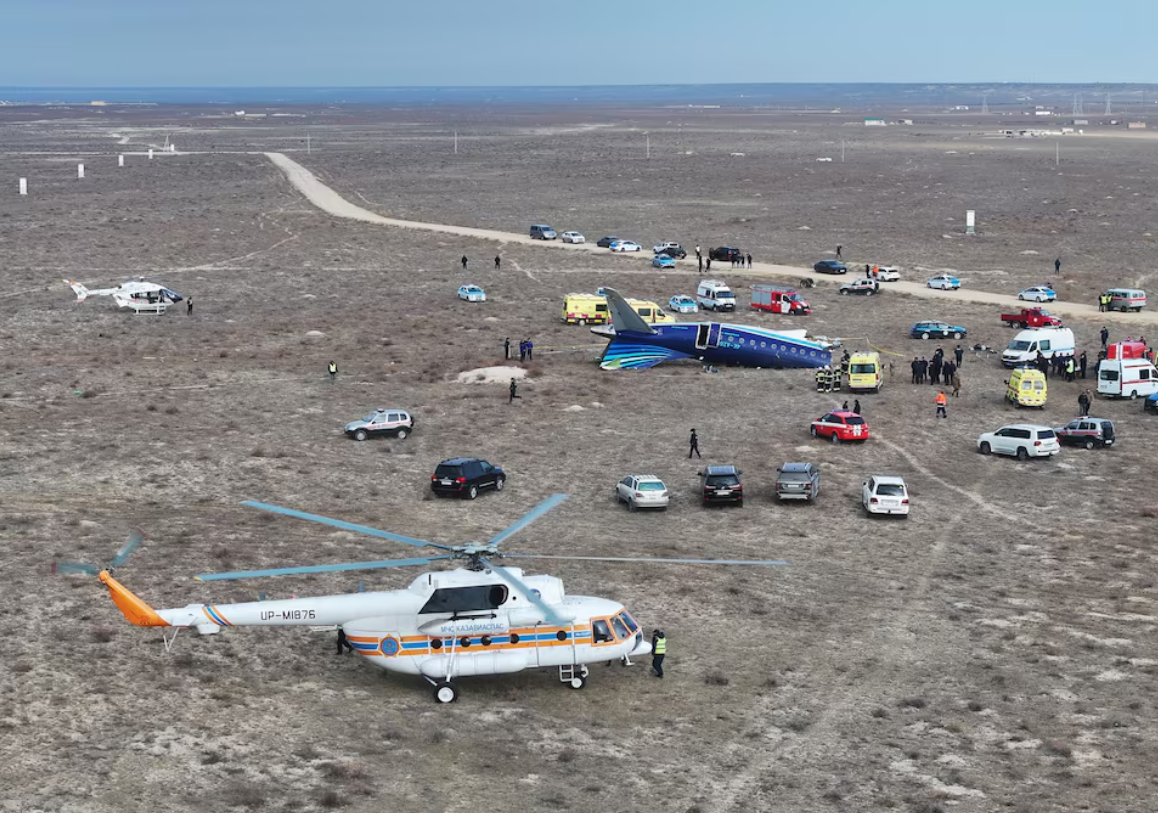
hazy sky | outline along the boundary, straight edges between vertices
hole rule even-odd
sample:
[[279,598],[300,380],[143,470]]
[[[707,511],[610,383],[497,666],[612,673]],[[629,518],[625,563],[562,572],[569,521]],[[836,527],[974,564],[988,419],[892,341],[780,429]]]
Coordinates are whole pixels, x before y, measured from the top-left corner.
[[1152,43],[1158,27],[1157,0],[816,0],[809,2],[762,0],[584,0],[564,4],[515,0],[13,0],[0,0],[4,36],[0,56],[0,86],[263,86],[547,85],[757,82],[1158,82]]

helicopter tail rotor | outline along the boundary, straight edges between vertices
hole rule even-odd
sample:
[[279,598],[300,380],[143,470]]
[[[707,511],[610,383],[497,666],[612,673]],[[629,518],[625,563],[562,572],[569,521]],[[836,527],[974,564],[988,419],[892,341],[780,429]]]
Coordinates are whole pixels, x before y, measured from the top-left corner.
[[111,572],[125,563],[147,538],[140,530],[134,529],[130,537],[105,566],[99,566],[86,563],[65,561],[53,561],[51,568],[52,574],[77,574],[95,576],[106,570]]

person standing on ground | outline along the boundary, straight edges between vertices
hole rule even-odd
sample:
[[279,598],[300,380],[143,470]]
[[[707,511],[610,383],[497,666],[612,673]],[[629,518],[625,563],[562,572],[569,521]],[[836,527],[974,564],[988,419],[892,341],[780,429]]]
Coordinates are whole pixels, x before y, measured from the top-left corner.
[[706,271],[710,273],[711,267],[711,258],[710,256],[706,259],[705,263],[705,267]]
[[697,458],[702,458],[699,450],[698,441],[698,436],[695,428],[692,428],[690,434],[688,459],[691,459],[693,452]]
[[1105,299],[1104,294],[1098,294],[1098,308],[1099,312],[1105,312]]
[[520,340],[519,347],[519,357],[520,363],[524,363],[526,360],[526,353],[527,353],[525,340]]
[[193,311],[193,298],[189,297],[187,300],[187,315],[192,315]]
[[697,251],[697,256],[698,270],[702,272],[704,268],[704,264],[702,255]]
[[836,248],[836,256],[838,260],[842,260],[842,245],[838,245]]
[[504,343],[504,360],[510,360],[510,347],[511,345],[509,337],[506,337]]
[[962,364],[964,351],[961,345],[959,343],[954,350],[956,365],[959,368]]
[[914,356],[914,358],[910,365],[911,369],[912,379],[911,384],[919,384],[919,370],[920,362],[917,356]]
[[825,388],[826,368],[817,368],[815,375],[816,383],[816,392],[825,392]]
[[353,650],[353,646],[348,641],[343,628],[339,627],[338,629],[337,644],[337,650],[336,655],[339,656]]
[[1106,348],[1107,346],[1109,335],[1108,327],[1104,326],[1103,327],[1100,332],[1100,335],[1102,348]]
[[1055,260],[1054,266],[1055,268],[1055,275],[1059,275],[1060,273],[1061,261],[1060,257]]
[[512,376],[509,386],[509,399],[508,404],[512,403],[515,398],[522,399],[522,396],[517,394],[517,386],[516,379]]
[[334,384],[338,370],[336,364],[332,360],[328,366],[328,371],[330,382]]
[[526,348],[527,359],[529,362],[533,362],[533,344],[532,340],[528,337],[525,342]]
[[499,270],[501,266],[501,257],[497,255],[494,259],[495,270]]
[[952,379],[953,392],[952,393],[955,398],[959,397],[959,393],[962,385],[961,377],[959,372],[955,370]]
[[942,364],[941,357],[935,353],[929,365],[930,380],[929,382],[931,386],[935,386],[939,383]]
[[466,255],[463,255],[460,260],[461,264],[463,270],[466,270],[468,265],[468,259]]
[[750,269],[752,268],[752,264],[753,260],[752,256],[749,252],[746,256],[747,264],[747,268]]
[[947,398],[943,390],[939,392],[935,399],[936,407],[936,417],[941,418],[947,418],[947,414],[946,410],[947,404]]
[[695,252],[697,256],[697,258],[702,260],[702,253],[701,248],[699,244],[698,243],[695,247]]
[[1078,398],[1079,410],[1079,417],[1088,417],[1091,403],[1089,393],[1089,389],[1082,391]]
[[853,412],[859,415],[861,414],[861,407],[859,399],[854,399]]
[[666,637],[662,630],[656,629],[653,634],[652,641],[653,660],[652,661],[652,672],[660,679],[664,678],[663,665],[666,654]]
[[1084,380],[1086,379],[1087,361],[1087,356],[1085,351],[1083,350],[1080,355],[1079,360],[1079,370],[1080,378]]
[[1074,358],[1071,354],[1066,361],[1065,374],[1067,383],[1075,381],[1075,363]]

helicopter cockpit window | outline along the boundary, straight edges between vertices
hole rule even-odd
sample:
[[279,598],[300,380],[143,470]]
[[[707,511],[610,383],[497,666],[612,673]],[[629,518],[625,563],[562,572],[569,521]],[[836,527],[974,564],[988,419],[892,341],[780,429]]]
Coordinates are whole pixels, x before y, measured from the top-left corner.
[[622,640],[629,638],[630,634],[624,622],[617,616],[610,619],[615,632],[616,637]]
[[476,586],[436,589],[419,612],[420,614],[476,611],[497,609],[507,601],[509,591],[505,585],[480,585]]
[[607,621],[603,619],[597,619],[592,622],[593,640],[595,644],[605,643],[613,640],[610,628]]
[[622,619],[631,633],[635,633],[639,628],[637,623],[628,612],[625,610],[619,613],[617,617]]

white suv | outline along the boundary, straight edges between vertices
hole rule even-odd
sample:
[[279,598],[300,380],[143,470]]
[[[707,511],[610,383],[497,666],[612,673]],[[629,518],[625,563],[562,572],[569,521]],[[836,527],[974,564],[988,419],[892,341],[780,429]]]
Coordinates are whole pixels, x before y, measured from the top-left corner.
[[670,498],[664,482],[654,475],[631,475],[626,477],[617,484],[615,494],[616,503],[626,502],[630,510],[634,512],[638,508],[657,508],[663,511],[667,506]]
[[984,433],[978,438],[977,447],[981,454],[986,455],[993,453],[1015,456],[1020,460],[1025,460],[1031,457],[1049,457],[1060,453],[1060,444],[1053,428],[1041,425],[1023,424],[1007,425],[994,432]]
[[873,475],[862,484],[862,503],[866,511],[871,514],[893,514],[907,517],[910,508],[907,488],[903,479],[895,476],[879,475]]

